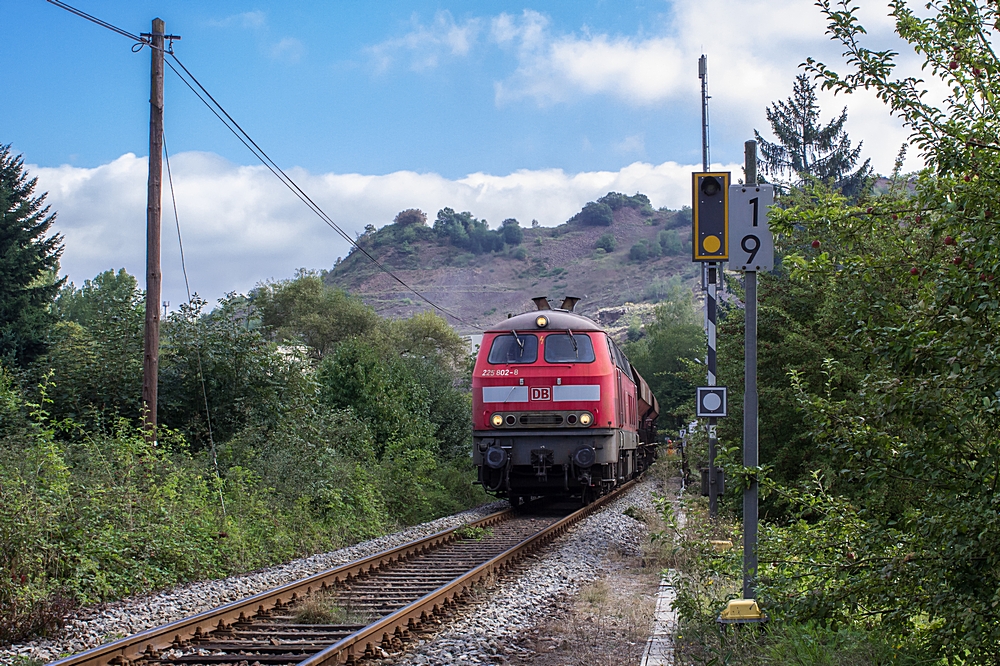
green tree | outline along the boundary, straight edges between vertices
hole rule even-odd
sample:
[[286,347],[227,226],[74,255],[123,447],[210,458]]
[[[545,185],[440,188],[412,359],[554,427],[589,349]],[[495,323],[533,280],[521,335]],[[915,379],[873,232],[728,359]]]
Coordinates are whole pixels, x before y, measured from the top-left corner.
[[426,225],[427,215],[419,209],[407,209],[398,213],[394,219],[394,224],[402,227],[412,225]]
[[[853,492],[851,485],[833,474],[831,453],[819,445],[811,435],[797,396],[789,380],[790,373],[795,373],[809,390],[820,391],[824,387],[823,359],[833,359],[843,368],[853,369],[844,373],[838,396],[857,386],[847,380],[863,373],[868,357],[849,344],[840,330],[840,302],[835,286],[818,281],[806,283],[791,277],[786,265],[772,272],[758,272],[758,302],[757,373],[759,412],[758,438],[760,459],[770,467],[770,479],[794,488],[810,483],[814,470],[824,471],[835,492]],[[729,417],[719,424],[719,440],[735,444],[734,457],[741,461],[744,371],[745,311],[740,307],[725,307],[718,324],[718,382],[729,387]],[[800,235],[779,237],[778,252],[794,253],[812,247],[803,241],[816,231]],[[774,520],[788,519],[787,506],[776,497],[769,497],[762,504],[762,514]],[[739,299],[743,294],[743,284],[731,279],[729,286],[731,293]],[[784,199],[806,200],[807,196],[794,190]],[[734,494],[731,498],[735,509],[742,499]]]
[[775,138],[775,142],[766,141],[755,129],[755,136],[761,151],[761,162],[764,173],[776,179],[779,184],[795,184],[806,178],[812,177],[833,184],[850,196],[855,197],[860,194],[871,174],[870,159],[854,170],[860,158],[862,142],[853,147],[844,127],[847,120],[846,106],[840,115],[825,125],[820,124],[820,113],[815,92],[816,86],[805,73],[796,76],[792,97],[772,104],[765,112]]
[[[812,517],[825,516],[801,543],[809,550],[809,566],[793,564],[801,552],[784,552],[767,578],[783,586],[771,598],[789,600],[788,613],[829,622],[845,621],[858,609],[902,640],[919,641],[928,659],[970,664],[997,664],[1000,651],[1000,522],[996,506],[1000,472],[1000,374],[995,351],[1000,312],[995,280],[1000,271],[1000,235],[993,210],[1000,194],[1000,153],[997,142],[1000,119],[992,102],[1000,92],[992,40],[1000,13],[994,4],[932,2],[916,11],[904,2],[890,5],[897,33],[923,59],[923,69],[951,91],[945,108],[930,103],[927,83],[914,77],[897,78],[896,53],[866,48],[866,34],[853,5],[821,1],[831,35],[845,48],[849,71],[844,74],[811,60],[807,69],[834,91],[873,90],[906,124],[928,167],[917,178],[915,195],[888,196],[852,206],[841,196],[812,187],[799,203],[776,213],[773,227],[797,247],[785,256],[793,279],[836,295],[827,303],[840,325],[830,331],[870,360],[864,365],[823,362],[826,380],[818,390],[794,376],[796,390],[813,440],[831,456],[841,483],[857,487],[847,511],[836,497],[810,510],[807,497],[797,501]],[[844,516],[854,523],[851,540],[836,538]]]
[[53,307],[61,320],[52,330],[50,350],[35,363],[39,375],[52,371],[51,380],[59,389],[52,396],[52,410],[55,415],[72,418],[91,424],[120,416],[132,419],[140,417],[141,404],[142,358],[144,317],[144,296],[135,278],[122,269],[106,271],[87,281],[78,289],[71,283],[61,290]]
[[411,442],[429,449],[433,430],[428,418],[429,412],[427,392],[414,378],[400,358],[384,346],[379,347],[357,337],[344,342],[320,364],[317,376],[321,389],[322,400],[331,407],[339,409],[352,409],[373,431],[376,453],[381,458],[389,444],[395,442]]
[[21,155],[12,155],[9,145],[0,145],[0,356],[17,365],[24,367],[45,351],[48,332],[56,318],[49,307],[66,278],[56,279],[62,249],[62,237],[57,234],[47,236],[56,216],[44,202],[46,195],[33,196],[38,178],[28,178]]
[[694,308],[691,292],[687,286],[676,284],[670,286],[670,292],[656,308],[654,321],[645,326],[645,337],[625,345],[625,351],[632,363],[649,384],[660,405],[661,427],[668,423],[670,416],[677,417],[683,413],[683,405],[691,402],[695,387],[686,379],[686,363],[698,358],[703,352],[705,345],[704,334],[699,317]]
[[249,326],[245,300],[231,293],[210,313],[202,313],[206,303],[197,296],[168,317],[162,329],[160,370],[159,409],[160,422],[183,433],[197,450],[209,447],[209,431],[216,442],[225,441],[246,427],[257,425],[272,427],[279,419],[284,402],[304,389],[303,360],[290,353],[284,355],[256,329]]
[[674,211],[672,218],[667,221],[666,225],[668,229],[675,229],[683,227],[690,228],[693,222],[692,217],[692,210],[690,206],[682,206],[678,211]]
[[507,245],[516,246],[521,244],[523,237],[523,231],[519,225],[518,221],[514,218],[508,218],[503,221],[501,231],[503,235],[504,241]]
[[259,311],[262,324],[273,339],[280,342],[305,344],[314,358],[321,358],[335,347],[337,343],[352,336],[367,335],[378,327],[379,319],[373,310],[357,298],[351,296],[341,289],[325,285],[317,273],[302,270],[294,279],[268,283],[258,288],[252,296],[252,303]]
[[467,380],[461,383],[456,382],[454,374],[446,367],[428,358],[408,358],[404,360],[410,374],[426,393],[427,399],[427,417],[433,427],[433,436],[437,440],[439,453],[443,461],[467,460],[472,446],[471,432],[472,428],[472,403]]
[[637,210],[642,213],[652,213],[653,211],[650,201],[646,195],[638,193],[632,196],[625,195],[617,192],[610,192],[596,201],[599,204],[604,204],[610,207],[614,211],[624,208],[632,208]]
[[487,221],[477,219],[468,211],[457,213],[452,209],[445,207],[438,212],[433,228],[440,240],[449,242],[455,246],[469,251],[475,254],[481,254],[489,252],[497,252],[503,250],[505,242],[503,232],[490,230]]
[[456,333],[443,318],[432,312],[423,312],[406,319],[392,320],[388,322],[388,329],[391,342],[401,356],[412,357],[429,360],[453,373],[455,380],[464,375],[470,351],[467,341]]
[[613,221],[613,209],[607,203],[592,202],[588,202],[581,211],[572,217],[569,221],[571,223],[578,223],[590,226],[610,226]]

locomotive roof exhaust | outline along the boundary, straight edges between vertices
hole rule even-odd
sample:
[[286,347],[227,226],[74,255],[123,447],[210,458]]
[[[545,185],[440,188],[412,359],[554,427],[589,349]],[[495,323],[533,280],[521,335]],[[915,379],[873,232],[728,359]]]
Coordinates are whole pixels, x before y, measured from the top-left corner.
[[[566,296],[558,309],[570,312],[574,311],[575,306],[581,299],[577,297]],[[549,310],[553,309],[548,301],[547,297],[536,297],[531,300],[535,303],[537,310]]]
[[570,312],[574,311],[575,305],[579,302],[580,298],[568,296],[564,298],[563,302],[560,307],[565,310]]

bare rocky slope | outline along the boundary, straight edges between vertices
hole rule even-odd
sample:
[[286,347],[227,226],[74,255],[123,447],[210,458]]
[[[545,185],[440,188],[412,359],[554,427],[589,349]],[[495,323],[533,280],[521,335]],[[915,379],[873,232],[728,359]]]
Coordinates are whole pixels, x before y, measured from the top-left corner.
[[[450,321],[461,334],[472,334],[511,314],[533,309],[532,297],[548,296],[557,306],[564,295],[581,297],[577,310],[607,326],[623,326],[622,316],[632,311],[651,312],[651,305],[664,296],[670,280],[694,284],[698,272],[690,257],[690,224],[681,212],[623,207],[614,212],[611,226],[589,226],[571,222],[554,227],[524,228],[521,245],[476,255],[434,238],[420,239],[405,243],[384,241],[389,225],[359,242],[376,258],[425,297],[465,320],[466,324]],[[354,251],[324,276],[327,284],[338,286],[362,298],[382,316],[402,318],[430,307],[373,264],[360,252]],[[675,253],[639,261],[630,258],[630,248],[644,240],[650,244],[657,243],[661,231],[675,229],[681,241],[681,249]],[[615,250],[608,252],[595,248],[600,236],[610,232],[615,238]],[[645,307],[623,307],[627,304],[649,304]]]

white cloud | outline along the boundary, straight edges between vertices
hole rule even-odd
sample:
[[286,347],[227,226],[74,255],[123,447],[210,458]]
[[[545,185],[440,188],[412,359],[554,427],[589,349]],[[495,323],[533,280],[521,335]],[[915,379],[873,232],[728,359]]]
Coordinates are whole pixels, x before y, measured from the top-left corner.
[[680,61],[681,54],[676,44],[666,38],[638,39],[587,34],[582,37],[572,35],[556,36],[551,33],[549,20],[537,12],[526,10],[519,17],[503,14],[492,20],[492,38],[502,47],[515,50],[518,64],[516,71],[507,80],[495,82],[496,98],[499,105],[529,97],[541,104],[569,101],[579,96],[606,93],[632,103],[647,104],[662,100],[678,88],[681,78],[678,69],[664,64]]
[[209,21],[209,26],[225,28],[236,27],[247,29],[264,27],[267,22],[266,15],[263,11],[257,10],[233,15],[220,19]]
[[[530,97],[542,104],[564,101],[583,95],[606,94],[640,107],[696,96],[699,84],[696,65],[699,54],[709,54],[712,87],[740,100],[774,90],[776,86],[786,85],[789,76],[808,55],[839,58],[840,49],[825,36],[825,20],[814,4],[795,0],[704,0],[698,3],[674,2],[670,20],[651,34],[611,35],[584,28],[579,33],[555,33],[549,19],[536,11],[526,10],[519,16],[502,14],[492,20],[492,40],[506,48],[516,47],[517,69],[497,86],[498,103]],[[878,11],[867,11],[862,16],[871,36],[878,39],[892,38],[892,23]]]
[[438,11],[431,25],[423,25],[415,15],[411,21],[411,30],[405,35],[382,42],[367,49],[374,61],[376,71],[382,72],[389,68],[398,58],[406,60],[410,69],[420,71],[436,67],[444,56],[460,57],[468,54],[481,29],[481,19],[471,18],[459,23],[453,17],[449,11]]
[[[234,165],[214,154],[191,152],[174,155],[171,160],[185,251],[192,288],[211,301],[228,291],[245,292],[265,279],[291,277],[297,267],[328,268],[349,250],[347,243],[310,212],[264,168]],[[444,206],[470,211],[497,226],[501,220],[513,216],[526,223],[535,218],[548,227],[565,221],[586,203],[611,191],[647,193],[655,206],[679,207],[690,202],[690,173],[698,167],[667,162],[659,165],[636,162],[619,170],[569,174],[559,169],[518,171],[502,177],[478,172],[453,181],[437,174],[401,171],[383,175],[343,174],[312,174],[297,168],[288,172],[349,234],[359,234],[368,223],[380,226],[390,222],[398,211],[417,206],[433,217]],[[29,167],[57,214],[56,230],[66,236],[62,271],[78,284],[106,269],[123,267],[138,277],[144,276],[146,160],[130,153],[96,169],[65,166],[53,168]],[[185,299],[169,191],[164,192],[162,229],[164,297],[175,306]],[[715,165],[738,173],[741,165]]]
[[304,47],[298,39],[292,38],[283,38],[271,47],[270,54],[273,59],[291,63],[298,62],[301,58],[304,52]]
[[[713,129],[717,135],[752,137],[752,129],[768,129],[764,111],[771,102],[788,97],[801,63],[810,56],[837,67],[842,61],[842,48],[827,37],[825,19],[813,3],[794,0],[706,0],[696,3],[675,0],[663,23],[629,34],[610,34],[584,26],[575,32],[557,28],[548,16],[532,9],[456,22],[449,12],[439,12],[430,26],[414,18],[411,32],[368,49],[381,72],[401,60],[417,71],[442,65],[444,56],[459,57],[491,44],[508,54],[512,67],[494,83],[495,103],[501,107],[529,100],[543,107],[574,102],[602,95],[636,108],[698,107],[699,85],[696,62],[701,54],[708,54]],[[849,107],[849,132],[855,141],[865,140],[865,157],[873,156],[876,170],[890,170],[894,156],[909,134],[870,90],[844,98],[820,92],[820,105],[827,120],[845,104]],[[860,17],[868,32],[864,42],[874,48],[892,48],[903,54],[898,60],[902,72],[920,74],[919,61],[897,36],[886,6],[878,3],[861,8]],[[918,169],[921,164],[916,151],[911,149],[905,168]],[[943,97],[947,90],[933,81],[934,97]],[[483,26],[488,24],[488,39],[476,40]]]
[[643,153],[645,150],[645,145],[644,136],[641,134],[630,135],[613,145],[616,152],[626,154]]

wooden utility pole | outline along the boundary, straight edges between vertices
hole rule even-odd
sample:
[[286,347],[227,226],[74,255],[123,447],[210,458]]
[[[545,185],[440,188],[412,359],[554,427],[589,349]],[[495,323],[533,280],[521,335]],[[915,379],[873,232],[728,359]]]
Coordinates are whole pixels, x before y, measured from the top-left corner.
[[161,284],[161,186],[163,146],[164,62],[165,22],[157,17],[152,22],[152,31],[150,35],[151,73],[148,175],[147,190],[147,257],[144,344],[143,385],[142,395],[144,414],[144,425],[147,439],[156,442],[158,379],[158,362]]

